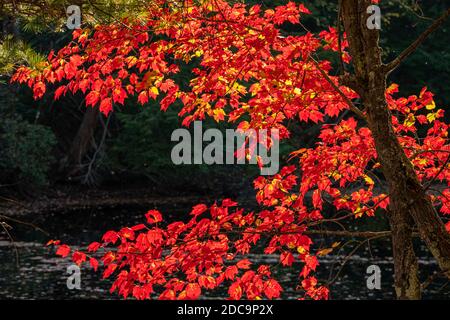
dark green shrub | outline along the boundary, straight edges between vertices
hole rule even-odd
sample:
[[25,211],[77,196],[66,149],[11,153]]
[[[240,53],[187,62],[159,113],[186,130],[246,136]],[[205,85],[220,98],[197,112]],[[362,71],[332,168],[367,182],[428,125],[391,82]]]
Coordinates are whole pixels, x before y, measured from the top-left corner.
[[7,183],[20,183],[18,184],[30,183],[38,185],[42,185],[48,183],[48,178],[47,173],[53,160],[51,152],[56,143],[56,139],[50,129],[38,124],[31,124],[17,116],[16,118],[6,118],[0,119],[0,171],[3,172],[1,180],[8,180]]

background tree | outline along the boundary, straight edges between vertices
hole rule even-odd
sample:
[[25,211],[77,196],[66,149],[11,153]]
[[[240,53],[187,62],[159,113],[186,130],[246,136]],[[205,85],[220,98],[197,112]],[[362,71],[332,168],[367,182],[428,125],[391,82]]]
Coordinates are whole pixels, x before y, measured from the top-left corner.
[[[26,82],[32,88],[35,99],[43,96],[49,83],[58,83],[55,99],[70,92],[86,94],[86,105],[97,106],[106,115],[131,96],[137,96],[141,105],[160,97],[159,104],[164,111],[176,101],[180,101],[184,126],[209,116],[217,121],[237,122],[240,129],[278,128],[282,139],[290,138],[289,121],[323,124],[314,146],[304,146],[292,153],[293,158],[299,158],[299,164],[283,168],[275,177],[256,179],[257,200],[263,208],[257,213],[243,213],[231,199],[208,208],[202,204],[193,208],[191,221],[174,223],[162,229],[158,224],[162,219],[160,212],[151,211],[146,215],[148,227],[140,225],[106,233],[100,243],[93,243],[88,249],[89,253],[104,248],[105,278],[117,271],[114,287],[123,296],[133,295],[138,298],[147,298],[161,285],[160,298],[197,298],[203,289],[213,289],[225,282],[229,283],[230,297],[237,298],[278,297],[282,289],[266,264],[253,269],[249,260],[242,257],[265,236],[268,240],[263,252],[280,254],[280,265],[289,266],[295,261],[302,263],[301,284],[306,297],[327,298],[327,288],[319,285],[312,274],[318,264],[309,233],[322,232],[316,228],[327,223],[374,215],[387,208],[392,231],[357,233],[328,230],[323,233],[375,239],[392,235],[396,278],[396,291],[399,298],[416,299],[420,297],[420,286],[412,239],[414,227],[448,278],[450,238],[435,208],[448,214],[448,127],[430,92],[424,87],[418,96],[396,99],[397,85],[387,85],[386,77],[434,31],[441,26],[449,14],[449,10],[391,63],[383,64],[378,31],[368,29],[366,9],[372,1],[343,1],[339,10],[346,36],[331,28],[315,35],[299,20],[310,11],[303,6],[292,3],[267,10],[218,0],[176,2],[156,1],[148,3],[146,19],[129,19],[75,32],[73,42],[58,52],[49,54],[48,62],[37,68],[20,67],[13,77],[13,81]],[[181,63],[196,63],[188,85],[177,82],[173,75],[179,73]],[[89,257],[91,267],[98,268],[98,260],[91,255],[76,250],[71,257],[80,265]],[[331,62],[322,56],[324,50],[336,54],[342,76],[333,75]],[[59,255],[66,256],[71,252],[69,247],[56,242]],[[304,30],[293,35],[286,34],[289,24],[300,26]],[[330,216],[324,208],[325,202],[333,207],[337,215]],[[436,190],[431,189],[437,180],[446,186]],[[116,250],[107,249],[118,242]]]

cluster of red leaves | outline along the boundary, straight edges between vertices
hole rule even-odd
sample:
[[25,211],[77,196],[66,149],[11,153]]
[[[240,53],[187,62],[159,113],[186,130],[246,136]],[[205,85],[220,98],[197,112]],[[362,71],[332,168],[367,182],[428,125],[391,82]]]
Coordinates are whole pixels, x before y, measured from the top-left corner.
[[[156,295],[161,299],[197,299],[204,290],[212,290],[227,282],[230,299],[239,299],[243,297],[250,299],[267,298],[279,298],[283,288],[272,276],[272,266],[262,264],[254,268],[251,261],[242,257],[250,252],[250,248],[256,246],[263,235],[275,234],[265,249],[266,253],[279,252],[281,265],[290,267],[295,261],[304,263],[302,274],[303,279],[302,284],[306,295],[313,298],[327,298],[328,290],[317,285],[317,280],[309,274],[311,270],[315,270],[317,266],[317,258],[308,252],[312,241],[298,231],[305,228],[288,221],[295,218],[293,212],[280,218],[275,211],[262,213],[257,216],[253,213],[245,214],[243,210],[236,208],[237,203],[227,199],[219,205],[214,205],[209,208],[202,204],[195,206],[189,215],[193,216],[187,223],[175,222],[161,228],[162,214],[153,209],[146,214],[147,223],[105,233],[101,242],[95,242],[89,245],[86,253],[79,251],[72,252],[69,246],[61,245],[59,241],[50,242],[58,247],[56,254],[65,257],[72,253],[72,260],[79,265],[89,262],[96,271],[99,262],[94,256],[100,250],[104,250],[100,259],[104,267],[103,277],[107,278],[116,272],[116,277],[110,292],[116,291],[125,298],[131,295],[138,299],[147,299]],[[299,253],[292,254],[292,248],[296,249]]]
[[[331,62],[318,59],[316,53],[320,49],[339,51],[337,31],[331,28],[316,35],[306,32],[301,35],[283,35],[279,25],[286,23],[298,24],[303,14],[310,14],[304,6],[292,3],[265,11],[259,6],[248,7],[219,0],[172,2],[165,0],[149,1],[145,21],[129,19],[117,24],[97,26],[94,30],[77,30],[71,43],[56,53],[51,52],[46,63],[36,69],[21,66],[11,80],[31,86],[36,99],[42,97],[47,89],[55,87],[55,99],[68,92],[86,94],[86,106],[98,106],[105,115],[131,97],[135,97],[143,106],[150,98],[159,100],[162,111],[178,100],[183,104],[180,112],[184,125],[208,116],[220,121],[236,122],[241,130],[275,128],[280,129],[280,138],[288,138],[290,133],[286,123],[295,119],[304,122],[323,123],[316,146],[293,151],[292,159],[298,159],[298,164],[286,167],[273,177],[261,177],[255,180],[258,201],[264,209],[259,212],[246,214],[229,200],[208,209],[204,204],[194,207],[191,220],[187,223],[177,222],[161,228],[162,215],[155,210],[147,213],[147,223],[106,233],[101,243],[92,243],[86,252],[74,251],[71,256],[78,265],[88,261],[95,270],[100,264],[94,254],[100,249],[105,251],[100,259],[105,268],[104,277],[116,276],[112,290],[126,297],[131,295],[140,299],[156,296],[166,299],[191,299],[199,297],[204,291],[228,284],[230,298],[278,298],[282,290],[269,265],[254,266],[244,256],[254,249],[262,236],[270,237],[263,253],[279,255],[281,267],[299,263],[299,287],[307,298],[319,299],[328,298],[328,289],[319,285],[313,274],[318,264],[311,240],[305,233],[309,227],[317,225],[325,215],[324,202],[351,218],[372,215],[387,208],[389,201],[382,183],[378,183],[379,165],[371,133],[364,123],[341,114],[349,107],[328,80],[332,80],[349,99],[357,98],[356,92],[338,84],[336,77],[323,78],[331,69]],[[424,184],[440,181],[446,184],[446,190],[427,190],[442,213],[450,214],[448,125],[441,121],[443,110],[437,110],[431,93],[424,89],[418,97],[394,98],[397,88],[394,84],[386,92],[395,132]],[[189,83],[179,83],[175,80],[181,64],[196,63]],[[58,255],[67,256],[71,252],[69,247],[56,242]],[[341,45],[343,62],[349,62],[345,34]],[[328,123],[339,115],[337,124]]]
[[[369,129],[361,125],[353,118],[349,118],[334,125],[323,125],[316,148],[300,149],[292,153],[292,157],[298,157],[300,161],[299,166],[302,172],[298,200],[303,206],[303,201],[308,193],[312,193],[312,208],[316,210],[315,215],[319,215],[325,200],[337,209],[346,211],[357,217],[365,214],[370,216],[374,215],[377,209],[386,209],[389,203],[389,196],[383,193],[382,184],[378,179],[380,165],[377,160],[377,155],[371,133]],[[432,93],[423,88],[419,96],[403,97],[396,99],[392,96],[398,92],[398,86],[394,84],[385,91],[389,107],[393,111],[392,121],[394,130],[407,156],[411,161],[415,168],[419,178],[429,191],[431,198],[443,214],[450,214],[450,191],[449,187],[450,175],[450,145],[448,141],[448,133],[449,125],[439,119],[443,118],[445,111],[436,108]],[[442,182],[442,187],[433,190],[430,185],[435,182]],[[446,227],[450,230],[450,222]]]
[[[328,82],[324,80],[309,57],[320,48],[337,50],[337,35],[334,29],[322,32],[318,38],[310,33],[298,36],[283,36],[278,26],[286,22],[298,23],[301,15],[310,13],[304,6],[292,3],[269,10],[262,11],[259,5],[248,8],[242,4],[231,5],[221,0],[205,1],[200,5],[193,1],[185,1],[181,7],[167,5],[168,0],[159,0],[150,2],[145,22],[128,20],[121,24],[97,26],[94,30],[78,30],[73,33],[73,42],[57,53],[51,52],[46,63],[35,71],[24,66],[18,69],[11,81],[26,82],[33,90],[35,99],[42,97],[48,85],[59,83],[54,93],[55,99],[68,92],[86,94],[86,106],[98,106],[107,115],[115,105],[123,105],[125,100],[136,95],[139,103],[144,104],[164,93],[159,105],[163,111],[177,99],[182,100],[183,108],[180,112],[186,125],[196,119],[204,119],[207,114],[220,122],[228,115],[228,121],[235,121],[247,113],[251,119],[250,124],[244,121],[239,124],[242,128],[280,127],[283,138],[289,134],[282,124],[283,120],[299,116],[302,121],[321,122],[326,115],[335,116],[348,107]],[[190,80],[189,90],[184,91],[170,77],[179,71],[180,62],[189,62],[199,60],[199,67],[193,70],[194,77]],[[331,68],[329,61],[321,61],[320,66],[327,71]],[[350,97],[356,97],[348,88],[341,87]],[[68,83],[60,85],[63,79]],[[347,48],[344,40],[342,48]],[[325,94],[318,97],[317,92]],[[224,108],[230,106],[231,110]]]

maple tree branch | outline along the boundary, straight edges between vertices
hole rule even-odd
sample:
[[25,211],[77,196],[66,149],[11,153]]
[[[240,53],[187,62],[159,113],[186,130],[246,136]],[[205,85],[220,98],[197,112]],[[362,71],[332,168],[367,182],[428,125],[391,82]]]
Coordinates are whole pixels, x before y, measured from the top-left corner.
[[366,119],[366,118],[363,112],[354,105],[353,103],[342,91],[333,81],[328,75],[320,66],[318,62],[312,57],[310,56],[311,59],[314,64],[319,71],[325,79],[336,91],[343,99],[349,106],[351,111],[352,111],[359,117],[364,120]]
[[421,284],[421,290],[424,290],[437,278],[444,275],[442,271],[437,271],[435,272],[427,278],[427,280]]
[[[318,62],[310,55],[309,56],[309,57],[313,62],[316,67],[325,79],[336,91],[344,100],[348,105],[350,109],[351,110],[359,117],[364,120],[366,120],[366,118],[363,112],[354,105],[353,103],[342,91],[333,81],[328,75],[320,66]],[[300,24],[305,31],[310,32],[301,22]],[[341,8],[338,10],[342,10],[342,6],[340,5]],[[341,16],[341,14],[338,15]],[[342,59],[342,54],[341,57]]]
[[433,183],[439,176],[447,167],[450,161],[450,155],[449,155],[446,160],[444,164],[441,167],[434,177],[425,185],[424,186],[424,190],[426,191],[430,188]]
[[[387,237],[392,235],[392,231],[362,231],[334,230],[298,230],[276,232],[270,231],[261,231],[253,230],[255,231],[244,230],[240,231],[235,230],[231,231],[225,231],[226,234],[236,234],[240,235],[245,234],[250,234],[273,235],[280,235],[299,234],[299,233],[307,235],[319,235],[330,236],[343,237],[366,238],[378,238]],[[419,233],[415,232],[414,235],[415,237],[419,237]]]
[[420,155],[424,153],[434,153],[432,154],[441,153],[445,153],[450,154],[450,150],[437,149],[419,150],[415,149],[417,148],[409,147],[405,147],[405,149],[411,150],[415,150],[415,152],[413,153],[409,159],[411,161],[415,159]]
[[359,232],[357,231],[344,231],[322,230],[308,230],[303,233],[309,235],[311,235],[337,236],[338,237],[351,237],[360,238],[387,237],[391,235],[393,233],[390,231],[363,231]]
[[[392,235],[391,231],[344,231],[322,230],[308,230],[303,233],[309,235],[320,235],[331,236],[344,237],[367,238],[378,238],[387,237]],[[414,233],[414,236],[419,237],[419,233]]]
[[[267,235],[271,236],[276,235],[288,235],[301,233],[307,235],[321,235],[341,237],[360,238],[364,238],[367,240],[361,240],[364,241],[378,239],[386,237],[391,236],[392,232],[390,231],[364,231],[360,232],[356,231],[342,231],[320,230],[293,231],[280,232],[262,231],[245,231],[247,230],[240,231],[230,230],[228,231],[224,231],[224,234],[231,235],[241,235],[248,234]],[[176,244],[172,245],[176,250],[180,250],[181,247],[191,242],[199,241],[199,238],[193,237],[195,238],[179,240]],[[118,254],[137,255],[147,255],[151,253],[147,252],[130,252],[114,251]],[[419,233],[414,233],[414,236],[419,237]]]
[[386,74],[390,73],[398,67],[401,63],[404,60],[416,50],[429,36],[441,26],[450,15],[450,7],[441,17],[436,20],[407,48],[396,58],[385,66]]
[[327,286],[329,286],[335,282],[339,277],[345,266],[350,259],[362,246],[366,244],[370,244],[370,241],[379,238],[378,236],[374,236],[366,239],[363,241],[359,242],[353,250],[345,257],[343,262],[342,262],[340,267],[338,271],[334,277],[333,278],[333,279],[328,281]]
[[[17,219],[1,214],[0,217],[0,219],[6,220],[12,221],[13,222],[31,227],[36,230],[39,231],[45,235],[47,236],[51,235],[48,232],[34,224],[33,223],[24,221]],[[0,220],[0,224],[2,221]]]

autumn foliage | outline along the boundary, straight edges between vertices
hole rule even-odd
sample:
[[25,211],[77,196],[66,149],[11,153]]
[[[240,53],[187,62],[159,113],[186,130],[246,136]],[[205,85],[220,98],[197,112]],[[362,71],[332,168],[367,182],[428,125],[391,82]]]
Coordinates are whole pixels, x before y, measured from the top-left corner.
[[[311,148],[303,148],[291,153],[291,164],[272,177],[259,177],[254,182],[257,200],[262,208],[256,212],[247,212],[228,199],[208,207],[202,203],[194,207],[187,222],[163,223],[163,214],[154,210],[148,211],[142,224],[106,232],[101,241],[92,243],[84,252],[71,250],[69,246],[52,241],[58,248],[56,253],[64,257],[70,255],[77,264],[89,263],[95,271],[102,264],[104,277],[115,277],[112,289],[124,297],[172,299],[197,299],[204,291],[226,286],[231,299],[279,298],[283,289],[274,277],[270,265],[255,265],[245,255],[255,250],[279,255],[279,266],[299,265],[298,298],[326,299],[329,291],[313,276],[318,264],[317,253],[307,231],[327,221],[328,217],[323,204],[334,207],[340,219],[351,219],[383,213],[389,205],[389,199],[377,174],[380,166],[370,131],[364,121],[353,115],[348,104],[332,85],[329,79],[351,100],[359,98],[355,92],[339,83],[331,73],[331,63],[317,55],[324,50],[340,53],[344,63],[350,63],[345,37],[339,47],[337,31],[332,27],[315,35],[304,29],[300,19],[311,12],[304,6],[292,3],[269,10],[218,0],[172,2],[165,0],[150,1],[144,19],[126,20],[89,29],[76,30],[73,34],[73,41],[58,52],[51,52],[46,63],[35,69],[20,66],[12,80],[30,86],[36,100],[52,89],[55,100],[66,94],[81,92],[86,95],[86,107],[98,107],[106,115],[129,99],[135,99],[144,106],[150,99],[159,99],[161,110],[165,110],[176,101],[181,101],[182,107],[179,113],[187,127],[192,121],[211,117],[218,121],[229,121],[244,130],[278,128],[282,139],[290,139],[289,121],[323,124],[316,145]],[[432,94],[425,87],[418,96],[397,97],[398,87],[393,83],[386,92],[395,133],[437,208],[444,214],[450,214],[450,189],[432,191],[431,184],[437,180],[448,186],[450,174],[447,164],[449,159],[448,126],[442,119],[445,112],[436,108]],[[177,83],[175,76],[186,63],[196,63],[189,83]],[[287,23],[298,25],[301,35],[285,35],[280,27]]]

